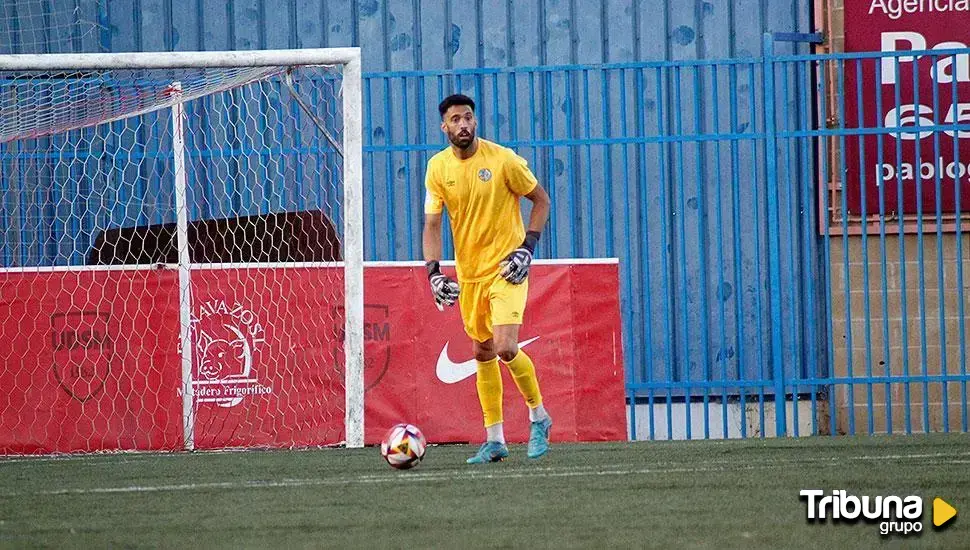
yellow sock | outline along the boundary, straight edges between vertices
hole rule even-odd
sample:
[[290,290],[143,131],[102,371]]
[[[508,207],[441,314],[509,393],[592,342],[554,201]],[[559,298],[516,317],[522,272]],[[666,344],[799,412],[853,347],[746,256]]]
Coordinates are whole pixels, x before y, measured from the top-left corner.
[[484,417],[484,423],[486,427],[503,422],[502,400],[503,396],[502,380],[497,357],[490,361],[477,363],[477,378],[476,382],[477,390]]
[[530,408],[534,408],[538,406],[542,403],[542,399],[534,366],[531,358],[520,349],[517,354],[507,365],[518,388]]

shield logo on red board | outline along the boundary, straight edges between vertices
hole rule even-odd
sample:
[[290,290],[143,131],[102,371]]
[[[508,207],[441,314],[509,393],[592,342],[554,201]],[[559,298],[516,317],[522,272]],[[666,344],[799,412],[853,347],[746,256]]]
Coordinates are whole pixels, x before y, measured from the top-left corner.
[[[364,304],[364,345],[365,349],[364,382],[366,391],[378,385],[387,372],[390,364],[391,352],[391,329],[389,317],[389,306],[380,304]],[[336,343],[335,357],[343,360],[344,322],[344,312],[343,307],[337,307],[334,311],[333,319],[337,322],[333,326]]]
[[113,339],[109,331],[109,314],[95,311],[55,313],[51,317],[51,340],[54,376],[61,388],[74,399],[83,403],[98,395],[103,389],[108,377],[114,357]]

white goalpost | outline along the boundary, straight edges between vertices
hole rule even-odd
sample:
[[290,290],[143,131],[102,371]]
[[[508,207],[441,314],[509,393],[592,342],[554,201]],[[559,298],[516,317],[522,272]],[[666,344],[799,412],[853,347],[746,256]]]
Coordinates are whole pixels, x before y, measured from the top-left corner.
[[0,455],[13,453],[247,447],[364,446],[364,386],[361,71],[358,47],[293,50],[25,55],[0,55],[0,335],[8,344],[0,353],[0,379],[9,395],[0,401]]

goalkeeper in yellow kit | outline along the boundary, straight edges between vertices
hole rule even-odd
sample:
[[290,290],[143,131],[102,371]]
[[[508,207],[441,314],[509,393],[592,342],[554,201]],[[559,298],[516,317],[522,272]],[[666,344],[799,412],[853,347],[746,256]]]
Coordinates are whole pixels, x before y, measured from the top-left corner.
[[[438,306],[459,304],[465,330],[472,340],[477,367],[477,390],[484,417],[486,441],[468,463],[476,464],[503,460],[508,454],[503,431],[502,380],[498,359],[505,363],[529,408],[531,431],[527,454],[529,458],[538,458],[546,453],[552,421],[543,404],[533,362],[517,345],[528,293],[528,275],[536,244],[549,215],[550,199],[522,158],[509,149],[476,136],[475,103],[465,95],[451,95],[439,104],[441,130],[448,135],[450,146],[430,159],[427,166],[423,250],[433,297]],[[455,245],[457,282],[440,272],[442,210],[448,209]],[[524,228],[519,203],[523,195],[533,203],[528,232]]]

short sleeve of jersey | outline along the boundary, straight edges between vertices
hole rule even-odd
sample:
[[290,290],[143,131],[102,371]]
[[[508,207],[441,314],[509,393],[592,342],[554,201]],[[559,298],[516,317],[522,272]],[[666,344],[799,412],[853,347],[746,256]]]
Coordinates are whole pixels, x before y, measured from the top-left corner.
[[505,163],[505,171],[507,186],[516,195],[522,196],[532,192],[538,183],[536,178],[529,168],[526,159],[509,150],[509,155]]
[[426,191],[424,210],[425,214],[442,214],[444,202],[440,192],[440,181],[437,168],[431,160],[427,166],[425,183]]

